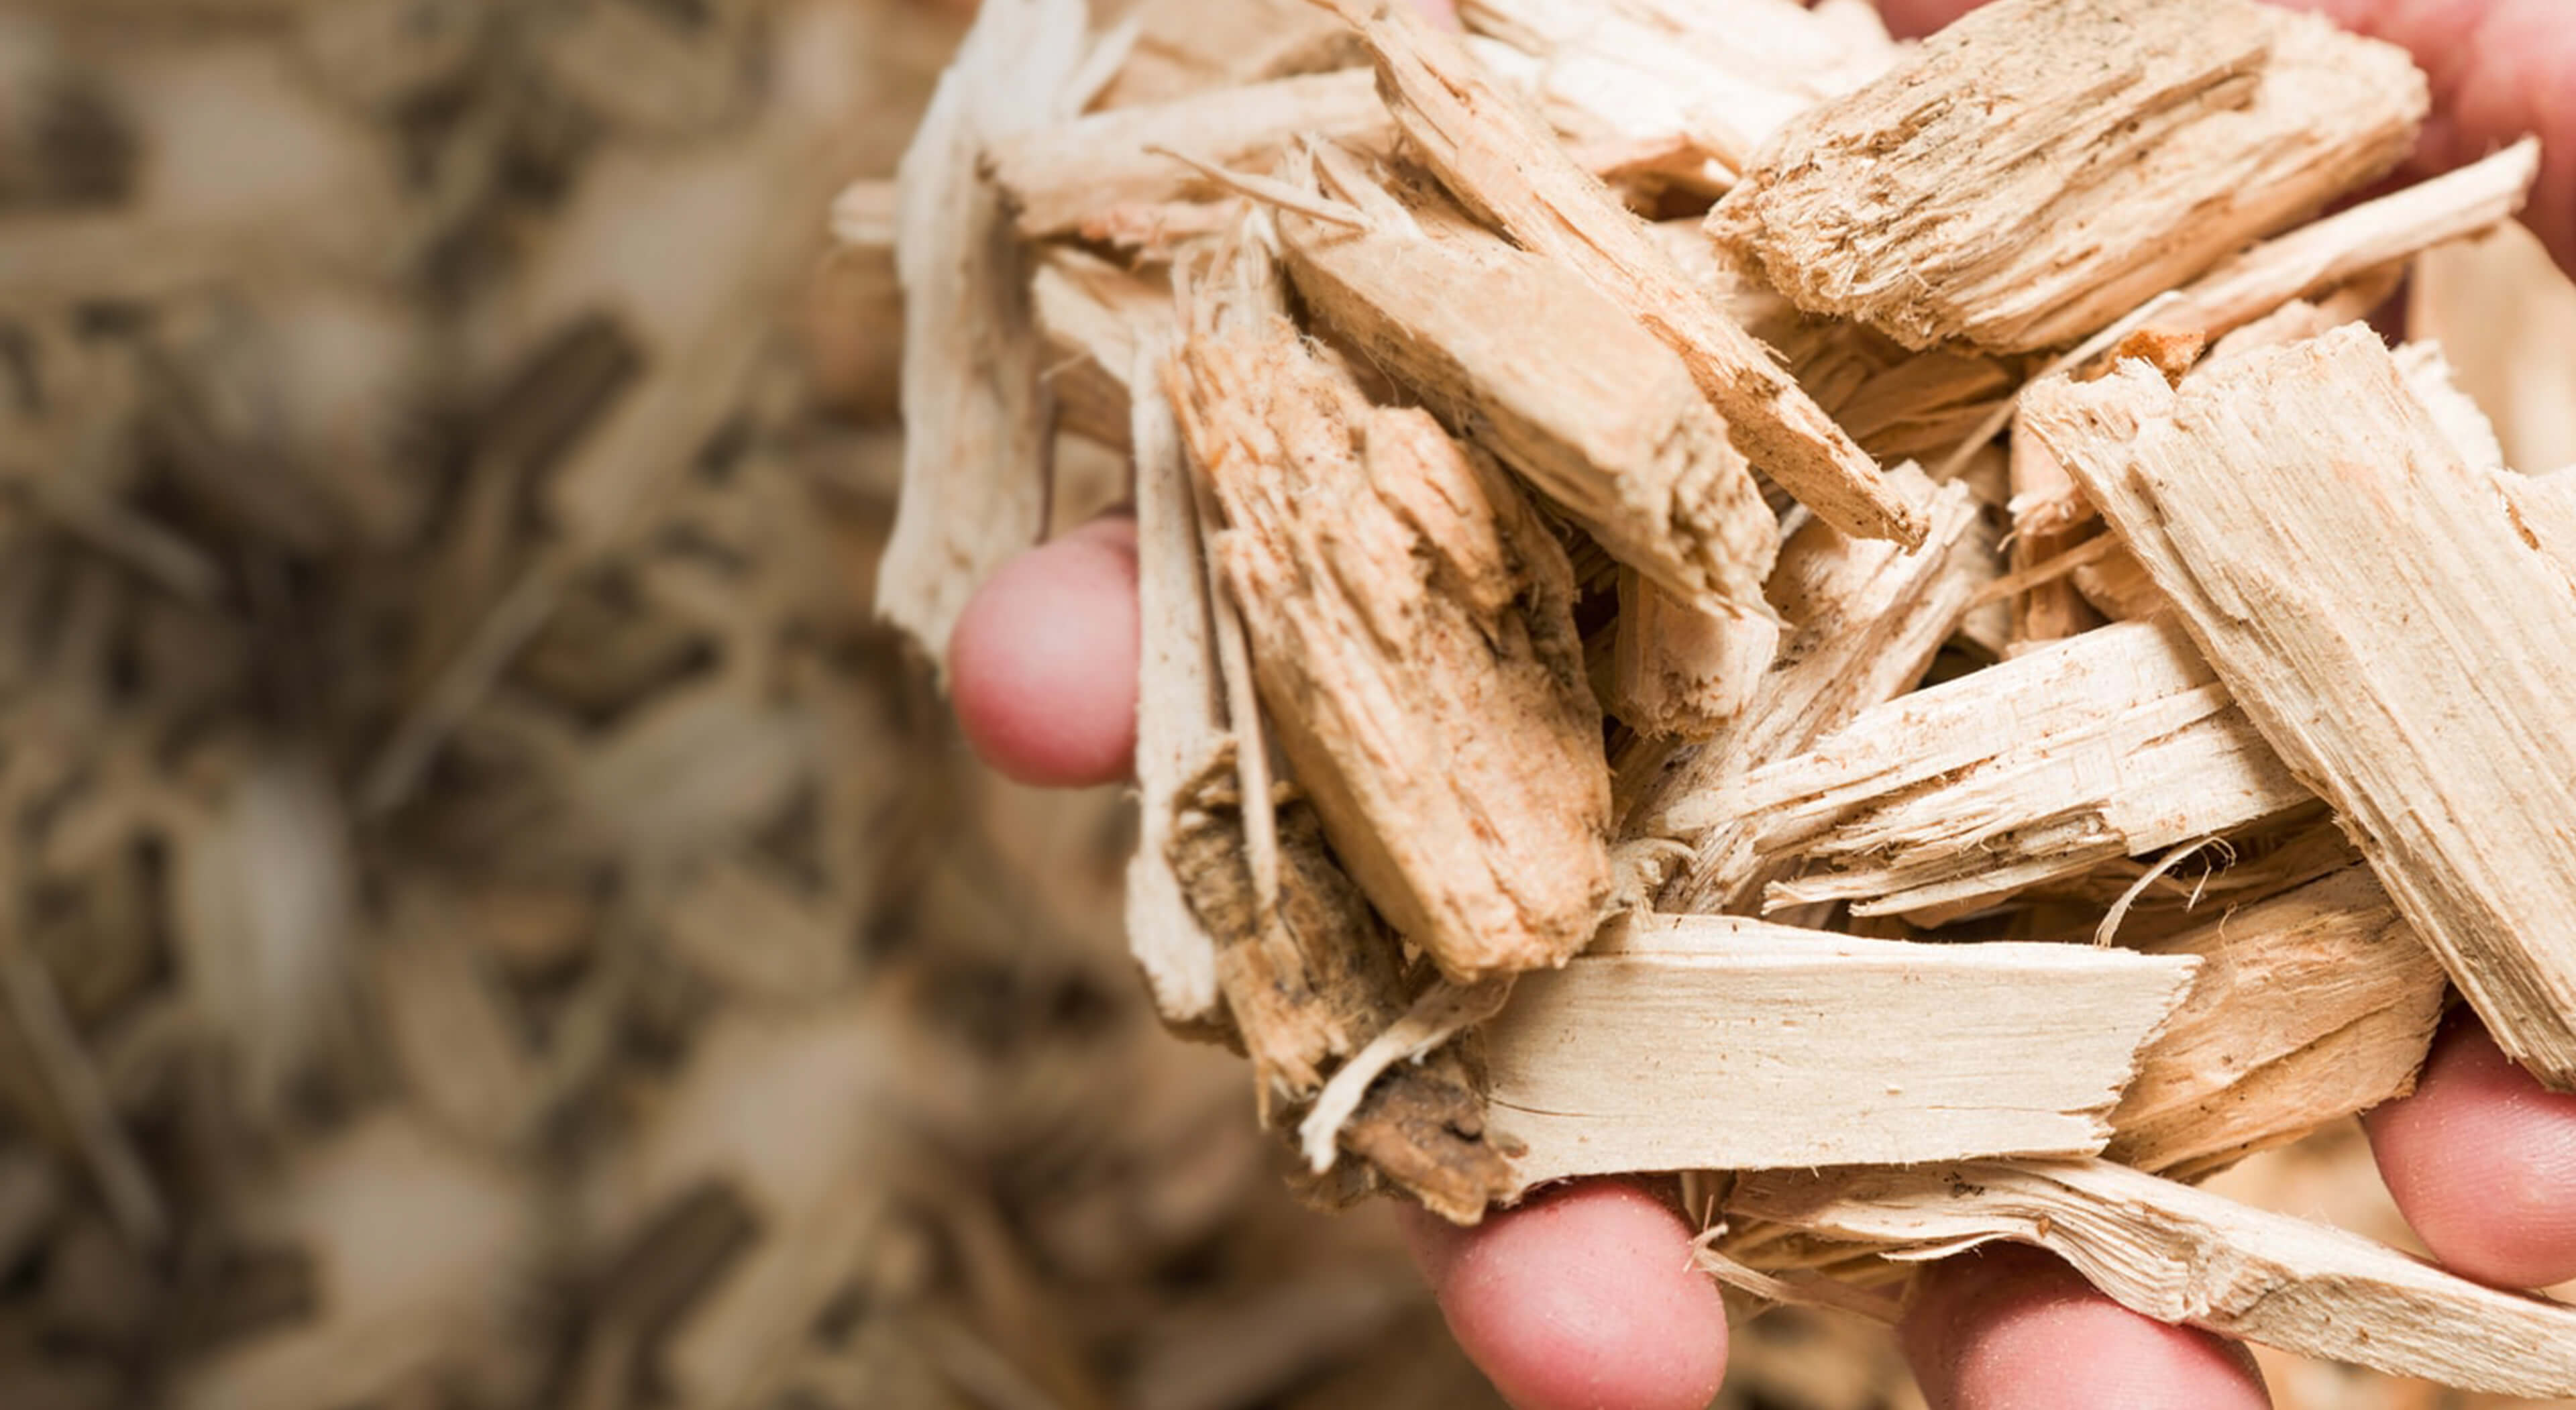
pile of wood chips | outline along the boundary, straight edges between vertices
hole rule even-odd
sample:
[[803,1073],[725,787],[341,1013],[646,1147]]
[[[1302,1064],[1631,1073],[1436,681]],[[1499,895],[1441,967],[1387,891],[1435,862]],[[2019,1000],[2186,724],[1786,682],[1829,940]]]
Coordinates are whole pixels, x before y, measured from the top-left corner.
[[1132,456],[1142,591],[1140,836],[1125,890],[1129,942],[1165,1022],[1248,1056],[1262,1121],[1295,1150],[1303,1192],[1328,1204],[1391,1188],[1462,1224],[1567,1176],[1678,1172],[1712,1274],[1747,1299],[1890,1316],[1912,1266],[2001,1238],[2050,1249],[2127,1307],[2288,1351],[2486,1393],[2576,1395],[2576,1308],[2455,1278],[2378,1242],[2213,1193],[2205,1178],[2407,1091],[2453,993],[2544,1083],[2576,1091],[2576,477],[2521,474],[2436,341],[2514,335],[2427,312],[2394,351],[2366,323],[2427,253],[2508,223],[2539,170],[2535,143],[2337,209],[2406,160],[2430,104],[2404,52],[2250,0],[2006,0],[1909,49],[1847,0],[1461,0],[1462,37],[1385,0],[1165,5],[1095,28],[1080,0],[985,0],[893,182],[853,186],[835,208],[843,240],[892,252],[906,295],[904,499],[878,579],[877,607],[937,657],[981,576],[1043,532],[1059,429]]

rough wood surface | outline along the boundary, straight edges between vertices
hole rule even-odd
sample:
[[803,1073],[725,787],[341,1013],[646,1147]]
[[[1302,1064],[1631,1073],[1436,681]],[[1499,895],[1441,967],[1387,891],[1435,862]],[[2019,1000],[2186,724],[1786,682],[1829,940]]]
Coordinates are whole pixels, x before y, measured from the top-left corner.
[[1320,73],[1366,63],[1345,29],[1301,0],[1146,0],[1131,13],[1137,29],[1134,45],[1100,99],[1100,107],[1114,109],[1159,102],[1301,74]]
[[1730,787],[1758,764],[1793,753],[1867,709],[1912,688],[1953,629],[1985,575],[1978,571],[1977,509],[1965,485],[1945,486],[1929,499],[1931,528],[1923,545],[1909,552],[1884,541],[1850,539],[1819,520],[1792,535],[1771,585],[1772,600],[1788,626],[1774,666],[1736,722],[1704,745],[1648,752],[1622,766],[1617,788],[1623,837],[1679,839],[1692,849],[1661,892],[1665,908],[1694,912],[1738,909],[1757,893],[1764,874],[1754,853],[1750,821],[1731,812],[1697,809],[1697,801]]
[[1069,247],[1049,247],[1040,251],[1031,288],[1035,317],[1048,342],[1051,360],[1045,376],[1056,405],[1059,430],[1091,438],[1114,449],[1130,450],[1134,374],[1138,350],[1147,343],[1169,339],[1175,323],[1168,284]]
[[[1558,973],[1525,975],[1505,1012],[1486,1029],[1489,1118],[1498,1133],[1527,1147],[1513,1162],[1525,1184],[1580,1174],[1691,1169],[1757,1169],[1953,1159],[1947,1152],[2091,1154],[2111,1135],[2107,1115],[2133,1071],[2139,1049],[2187,992],[2198,962],[2057,944],[1917,944],[1851,938],[1730,917],[1652,916],[1621,923]],[[2044,985],[2049,1003],[2028,1001]]]
[[[2036,585],[2011,598],[2009,638],[2012,655],[2086,631],[2101,623],[2074,582],[2061,580]],[[2009,444],[2008,478],[2014,504],[2030,504],[2034,499],[2052,500],[2073,491],[2072,481],[2035,438],[2016,436]],[[2038,515],[2025,512],[2014,517],[2009,564],[2015,573],[2026,572],[2078,546],[2099,529],[2098,524],[2074,531],[2053,528]]]
[[1891,465],[1909,459],[1929,461],[1948,456],[2022,384],[2021,359],[2000,357],[1960,345],[1915,351],[1858,322],[1808,314],[1780,295],[1744,259],[1708,240],[1696,218],[1655,222],[1649,232],[1694,286],[1719,302],[1736,322],[1783,357],[1798,382],[1868,453]]
[[1645,0],[1596,5],[1585,0],[1466,0],[1458,14],[1471,33],[1490,37],[1526,65],[1539,105],[1571,139],[1605,136],[1645,146],[1668,144],[1685,158],[1673,173],[1679,183],[1714,194],[1724,189],[1773,131],[1810,106],[1873,78],[1893,57],[1893,46],[1844,31],[1791,0],[1766,0],[1721,8]]
[[[1312,807],[1293,799],[1279,810],[1281,872],[1276,903],[1264,907],[1256,897],[1233,762],[1222,747],[1180,789],[1163,840],[1164,856],[1196,920],[1214,937],[1214,967],[1233,1025],[1255,1070],[1257,1100],[1267,1123],[1285,1130],[1326,1090],[1327,1080],[1406,1014],[1408,994],[1396,944],[1327,850]],[[1425,1061],[1403,1063],[1371,1085],[1362,1104],[1328,1136],[1430,1208],[1457,1222],[1473,1223],[1489,1202],[1515,1188],[1499,1154],[1483,1140],[1482,1104],[1456,1052],[1444,1048]]]
[[1753,822],[1765,860],[1805,860],[1815,869],[1769,889],[1767,907],[1846,898],[1867,915],[1989,900],[2117,857],[2148,854],[2298,806],[2312,796],[2263,742],[2179,626],[2161,620],[2115,625],[2063,640],[1965,677],[1891,700],[1862,714],[1797,756],[1767,764],[1699,806]]
[[993,177],[1011,204],[1019,232],[1030,238],[1065,235],[1096,236],[1125,211],[1171,204],[1208,185],[1203,176],[1163,148],[1224,167],[1265,170],[1295,136],[1310,134],[1370,149],[1392,142],[1393,124],[1365,69],[1291,77],[1131,108],[1115,108],[1023,134],[995,147],[990,158]]
[[1431,28],[1412,8],[1376,0],[1318,0],[1353,21],[1376,56],[1380,91],[1415,153],[1459,199],[1533,253],[1551,259],[1600,288],[1681,355],[1746,459],[1825,520],[1854,535],[1919,542],[1925,529],[1920,508],[1797,385],[1760,344],[1694,289],[1638,219],[1562,152],[1538,118],[1483,76],[1454,39]]
[[2035,390],[2023,412],[2164,589],[2248,717],[2303,780],[2336,807],[2395,901],[2508,1051],[2557,1089],[2576,1086],[2576,801],[2576,736],[2560,727],[2576,690],[2576,605],[2565,567],[2519,526],[2490,474],[2468,466],[2406,384],[2395,360],[2367,329],[2351,328],[2189,380],[2180,391],[2133,363],[2092,384],[2053,383]]
[[1228,741],[1213,635],[1209,584],[1187,461],[1170,403],[1161,391],[1157,368],[1164,345],[1151,344],[1130,354],[1130,381],[1137,391],[1133,412],[1139,620],[1136,781],[1141,806],[1138,846],[1126,872],[1125,915],[1129,946],[1165,1021],[1194,1028],[1222,1021],[1217,942],[1185,896],[1170,853],[1174,826],[1199,774]]
[[2445,1003],[2447,980],[2437,959],[2414,936],[2366,869],[2348,868],[2280,896],[2226,911],[2210,923],[2136,947],[2149,954],[2197,956],[2204,962],[2190,995],[2140,1057],[2137,1073],[2110,1119],[2117,1133],[2103,1155],[2141,1169],[2190,1180],[2411,1090]]
[[1370,225],[1359,231],[1283,212],[1278,221],[1290,271],[1315,314],[1457,428],[1472,429],[1482,444],[1585,527],[1615,556],[1707,612],[1764,615],[1760,589],[1777,553],[1777,529],[1749,470],[1679,358],[1591,285],[1547,259],[1520,249],[1431,205],[1412,212],[1345,158],[1319,153],[1332,193],[1361,209]]
[[1632,570],[1621,571],[1608,712],[1638,733],[1656,738],[1707,739],[1740,715],[1755,695],[1776,654],[1782,627],[1770,613],[1707,612],[1677,598]]
[[2315,295],[2446,242],[2474,235],[2512,217],[2521,208],[2540,169],[2538,141],[2527,139],[2450,173],[2367,202],[2247,249],[2196,279],[2150,319],[2148,328],[2217,338],[2296,299]]
[[1247,620],[1261,692],[1284,748],[1346,866],[1387,919],[1459,981],[1562,962],[1588,939],[1608,890],[1608,777],[1571,613],[1572,582],[1563,551],[1497,466],[1451,441],[1423,411],[1372,408],[1349,378],[1258,294],[1213,292],[1188,331],[1169,377],[1191,458],[1224,510],[1215,558]]
[[902,402],[907,431],[901,512],[877,578],[877,611],[907,630],[943,668],[949,634],[973,589],[1008,556],[1034,543],[1045,528],[1049,410],[1041,379],[1045,350],[1029,308],[1027,258],[1013,237],[997,193],[979,172],[983,154],[997,141],[1071,115],[1072,86],[1086,46],[1087,6],[1080,0],[1005,0],[983,10],[939,87],[899,171],[897,264],[905,295],[906,332]]
[[2248,0],[2183,0],[2144,8],[2111,0],[2010,0],[1976,11],[1928,41],[1910,64],[1791,123],[1710,216],[1711,235],[1756,257],[1778,287],[1803,308],[1859,319],[1916,348],[1954,337],[2009,351],[2071,344],[2392,166],[2408,152],[2427,107],[2426,83],[2402,51]]
[[2141,1314],[2287,1350],[2477,1390],[2532,1396],[2576,1395],[2576,1308],[2473,1284],[2357,1235],[2246,1205],[2105,1161],[1979,1162],[1914,1169],[1763,1173],[1740,1180],[1728,1202],[1729,1212],[1841,1237],[1933,1246],[1942,1254],[1995,1239],[2038,1245],[2068,1260],[2100,1290]]

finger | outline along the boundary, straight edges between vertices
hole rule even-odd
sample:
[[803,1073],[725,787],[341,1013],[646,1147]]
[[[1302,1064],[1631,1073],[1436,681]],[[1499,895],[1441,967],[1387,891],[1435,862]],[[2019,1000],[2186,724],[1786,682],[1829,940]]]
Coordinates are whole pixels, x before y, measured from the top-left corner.
[[2552,1093],[2508,1058],[2466,1010],[2456,1013],[2437,1038],[2412,1096],[2385,1104],[2364,1119],[2380,1171],[2401,1212],[2439,1261],[2468,1278],[2512,1288],[2536,1288],[2576,1279],[2576,1096]]
[[1405,1229],[1458,1343],[1517,1410],[1585,1410],[1602,1405],[1654,1410],[1699,1410],[1715,1397],[1724,1373],[1728,1335],[1724,1306],[1714,1284],[1690,1266],[1690,1232],[1675,1213],[1632,1184],[1590,1181],[1551,1192],[1472,1229],[1459,1229],[1409,1206]]
[[2563,267],[2576,268],[2576,86],[2576,28],[2570,28],[2564,0],[2284,0],[2298,7],[2320,11],[2353,30],[2406,47],[2429,76],[2435,108],[2415,164],[2425,171],[2448,170],[2531,133],[2542,139],[2542,172],[2522,219],[2546,242]]
[[1900,1343],[1933,1410],[2015,1410],[2019,1407],[2117,1406],[2132,1410],[2257,1410],[2270,1404],[2259,1371],[2242,1347],[2205,1332],[2160,1323],[2124,1309],[2094,1290],[2065,1263],[2029,1248],[1995,1244],[1923,1269],[1900,1331]]
[[1892,33],[1901,38],[1919,38],[1931,34],[1981,4],[1985,0],[1881,0],[1882,16]]
[[1134,750],[1139,638],[1135,528],[1131,518],[1108,515],[1014,559],[983,584],[960,617],[950,642],[949,664],[953,705],[969,741],[988,763],[1016,779],[1041,786],[1072,787],[1116,781],[1130,773]]

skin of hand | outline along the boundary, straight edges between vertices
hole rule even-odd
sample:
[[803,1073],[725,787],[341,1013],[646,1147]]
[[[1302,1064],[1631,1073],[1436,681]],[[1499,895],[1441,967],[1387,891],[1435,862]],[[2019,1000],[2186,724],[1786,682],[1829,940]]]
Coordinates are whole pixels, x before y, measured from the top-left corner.
[[[1587,1180],[1548,1193],[1464,1231],[1407,1207],[1406,1234],[1455,1336],[1509,1402],[1523,1410],[1686,1410],[1712,1400],[1724,1373],[1728,1328],[1717,1291],[1689,1266],[1689,1230],[1678,1213],[1641,1183]],[[949,657],[953,700],[966,737],[993,767],[1024,781],[1059,788],[1120,782],[1133,762],[1138,639],[1134,525],[1112,515],[1021,555],[984,585],[958,624]],[[2232,1410],[2269,1404],[2259,1375],[2243,1350],[2205,1333],[2162,1325],[2118,1308],[2053,1259],[2027,1249],[1998,1248],[1945,1261],[1921,1276],[1899,1337],[1934,1410],[2113,1405],[2145,1410]],[[2461,1275],[2512,1288],[2538,1287],[2576,1278],[2576,1097],[2546,1092],[2463,1013],[2444,1027],[2412,1095],[2373,1111],[2365,1123],[2379,1167],[2400,1209],[2437,1258]],[[2358,30],[2408,46],[2431,75],[2439,109],[2416,161],[2427,173],[2469,159],[2529,131],[2543,136],[2545,167],[2525,217],[2566,267],[2576,268],[2576,35],[2560,0],[2295,0]],[[1885,0],[1887,18],[1900,33],[1923,34],[1974,6],[1957,0]]]

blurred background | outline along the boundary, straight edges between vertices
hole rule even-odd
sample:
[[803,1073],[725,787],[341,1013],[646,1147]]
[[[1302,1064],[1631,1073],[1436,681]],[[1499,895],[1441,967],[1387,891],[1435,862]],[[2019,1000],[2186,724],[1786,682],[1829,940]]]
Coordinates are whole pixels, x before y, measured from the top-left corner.
[[[1441,1406],[1492,1404],[1405,1264],[1383,1206],[1328,1218],[1288,1200],[1235,1059],[1161,1034],[1125,960],[1116,890],[1133,823],[1120,793],[1035,794],[975,766],[925,673],[869,611],[900,462],[894,407],[901,297],[884,256],[832,249],[826,210],[850,180],[888,175],[972,4],[927,0],[8,0],[0,5],[0,1402],[8,1410],[502,1410]],[[1744,1328],[1730,1404],[1808,1410],[1919,1404],[1871,1327],[1780,1313]],[[2234,1192],[2400,1238],[2348,1129],[2240,1168]],[[2467,1406],[2467,1397],[2274,1360],[2286,1405]],[[2566,437],[2567,398],[2500,334],[2488,342],[2508,434]],[[1055,509],[1072,523],[1123,494],[1120,465],[1068,439]],[[2567,311],[2471,260],[2451,278],[2513,328]]]

